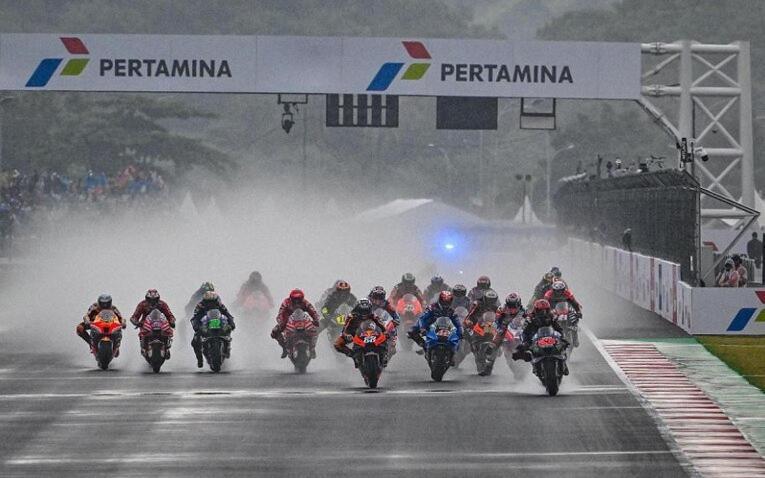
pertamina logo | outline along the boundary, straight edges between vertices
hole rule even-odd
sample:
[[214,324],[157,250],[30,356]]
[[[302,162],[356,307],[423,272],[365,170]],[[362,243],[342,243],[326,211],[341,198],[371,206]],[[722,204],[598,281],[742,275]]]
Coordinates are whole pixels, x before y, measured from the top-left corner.
[[[731,321],[726,331],[731,332],[739,332],[744,330],[754,316],[758,309],[754,308],[741,308]],[[765,309],[760,309],[754,322],[765,322]],[[754,291],[761,303],[765,304],[765,290]]]
[[[367,91],[385,91],[393,82],[405,64],[402,62],[389,62],[382,65],[373,79],[367,88]],[[431,56],[425,46],[420,41],[402,41],[403,45],[410,57],[416,60],[430,60]],[[406,70],[400,79],[404,80],[419,80],[424,76],[430,67],[430,63],[412,63]]]
[[[45,87],[49,81],[58,69],[59,65],[63,62],[63,58],[45,58],[39,64],[27,82],[25,87]],[[89,58],[75,57],[67,61],[60,73],[61,76],[80,76],[89,62]],[[89,51],[81,40],[76,37],[59,37],[67,51],[72,55],[88,55]]]

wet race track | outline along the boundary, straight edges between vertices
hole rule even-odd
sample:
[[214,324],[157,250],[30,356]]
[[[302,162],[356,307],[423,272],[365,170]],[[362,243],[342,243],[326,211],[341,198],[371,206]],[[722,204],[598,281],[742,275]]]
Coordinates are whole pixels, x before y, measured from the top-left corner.
[[[4,346],[0,355],[0,476],[78,476],[108,474],[115,476],[296,476],[326,476],[370,474],[377,476],[527,476],[532,473],[572,476],[685,476],[685,471],[658,431],[653,420],[585,336],[570,365],[571,375],[565,378],[559,397],[548,397],[534,376],[515,382],[503,358],[498,358],[493,377],[477,377],[471,355],[458,370],[450,370],[442,383],[431,382],[424,358],[400,351],[382,376],[379,391],[368,391],[350,361],[332,356],[324,337],[320,337],[319,359],[310,364],[308,375],[295,375],[288,360],[275,362],[276,344],[254,340],[251,352],[243,351],[242,326],[230,360],[219,375],[196,369],[189,345],[177,341],[172,359],[159,375],[152,374],[130,343],[108,372],[98,371],[82,345],[82,358],[25,354]],[[613,322],[604,323],[601,333],[609,335]]]

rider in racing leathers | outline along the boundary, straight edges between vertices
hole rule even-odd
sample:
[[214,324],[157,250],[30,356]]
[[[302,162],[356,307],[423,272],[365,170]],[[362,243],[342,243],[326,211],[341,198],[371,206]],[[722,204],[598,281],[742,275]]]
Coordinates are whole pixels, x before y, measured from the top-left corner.
[[417,298],[424,307],[427,305],[422,293],[418,286],[415,283],[415,276],[409,272],[402,275],[401,282],[395,285],[391,291],[388,299],[390,303],[395,304],[407,294],[411,294]]
[[447,285],[442,276],[436,275],[431,278],[431,282],[427,287],[424,292],[424,296],[426,300],[429,304],[435,301],[439,293],[446,290],[450,290],[450,287]]
[[471,307],[471,300],[467,296],[467,291],[466,287],[462,284],[455,284],[452,289],[453,298],[452,307],[456,309],[459,307],[462,307],[469,311]]
[[335,318],[337,309],[343,304],[353,307],[357,303],[357,298],[351,292],[351,288],[348,282],[340,280],[335,283],[335,286],[331,293],[329,293],[319,305],[321,308],[321,314],[320,325],[317,333],[321,333],[325,328],[329,327],[331,322]]
[[545,293],[551,288],[554,277],[553,272],[546,272],[543,276],[539,283],[535,287],[531,298],[528,305],[528,308],[532,308],[535,301],[544,298]]
[[[166,318],[172,328],[176,328],[176,320],[167,303],[160,299],[160,295],[156,289],[149,289],[146,293],[144,300],[139,303],[129,321],[137,328],[139,328],[139,339],[141,343],[142,354],[145,350],[144,337],[144,333],[141,327],[144,320],[154,309],[158,309]],[[166,358],[170,359],[170,342],[167,343],[167,354]]]
[[[342,332],[336,340],[334,346],[337,351],[349,357],[353,357],[353,349],[346,345],[351,342],[358,331],[358,327],[366,320],[372,320],[375,324],[383,333],[387,335],[384,323],[374,313],[374,307],[369,299],[363,298],[358,301],[353,309],[348,315]],[[387,352],[383,352],[381,359],[383,366],[387,365],[388,356]]]
[[482,315],[487,312],[496,313],[498,306],[498,298],[496,292],[490,289],[489,289],[476,301],[472,305],[472,306],[464,320],[463,327],[467,330],[471,329]]
[[[390,315],[396,327],[400,326],[401,320],[395,308],[386,298],[386,292],[382,286],[374,286],[367,296],[372,305],[374,310],[382,309]],[[396,328],[394,328],[392,333],[396,334]]]
[[[522,332],[522,342],[512,356],[513,360],[520,360],[531,361],[532,356],[528,349],[530,348],[532,339],[540,327],[551,326],[555,331],[559,333],[563,342],[567,344],[563,337],[563,332],[562,328],[553,315],[550,304],[546,299],[539,299],[534,304],[533,308],[529,313],[527,323]],[[568,368],[564,368],[564,374],[568,375]]]
[[[277,341],[282,348],[282,354],[281,358],[286,358],[289,354],[284,336],[284,332],[290,316],[298,309],[302,310],[310,316],[315,327],[319,327],[320,323],[320,318],[315,308],[306,298],[302,290],[298,289],[293,289],[287,298],[281,303],[279,311],[276,318],[277,324],[271,331],[271,338]],[[313,334],[310,344],[310,355],[312,359],[316,358],[316,352],[315,348],[317,335]]]
[[[453,297],[451,291],[444,291],[439,294],[437,301],[430,305],[408,332],[408,336],[424,350],[425,344],[423,336],[434,322],[440,317],[448,317],[456,329],[457,335],[461,340],[462,336],[462,327],[452,307]],[[450,365],[454,366],[452,356]]]
[[185,308],[185,313],[187,317],[191,317],[193,314],[195,308],[199,303],[201,301],[204,294],[206,292],[215,290],[213,283],[208,281],[203,283],[192,295],[190,299]]
[[[478,301],[483,295],[486,292],[494,289],[491,289],[491,281],[489,277],[485,275],[478,277],[476,285],[469,293],[468,296],[472,303]],[[501,305],[497,298],[497,308]]]
[[243,283],[237,295],[237,304],[242,307],[249,296],[257,292],[261,292],[268,302],[268,307],[273,309],[274,303],[270,290],[264,282],[263,282],[261,273],[257,271],[253,271],[249,276],[247,281]]
[[[208,291],[203,294],[202,298],[195,308],[191,320],[192,327],[195,333],[191,343],[193,349],[197,359],[197,364],[198,368],[203,367],[202,338],[199,332],[201,325],[201,321],[210,310],[218,309],[222,315],[226,317],[231,330],[235,329],[234,317],[233,317],[216,292],[212,291]],[[226,357],[230,356],[230,341],[227,341],[225,351]]]
[[551,288],[545,293],[544,297],[550,304],[553,307],[560,302],[568,302],[576,312],[576,313],[581,315],[581,305],[575,297],[564,281],[554,281]]
[[[76,330],[77,335],[81,337],[88,345],[92,353],[94,353],[92,338],[88,331],[90,328],[90,322],[94,320],[99,313],[104,310],[110,310],[115,314],[122,325],[123,329],[126,327],[125,321],[118,309],[112,303],[112,297],[107,294],[103,294],[98,297],[97,301],[90,306],[81,323],[77,325]],[[112,336],[115,342],[114,357],[119,357],[119,348],[121,341],[122,335],[121,330],[115,332]]]
[[493,343],[495,349],[501,345],[504,339],[506,331],[512,324],[515,329],[525,325],[526,312],[522,304],[519,294],[513,292],[508,295],[505,300],[505,304],[496,311],[496,316],[495,323],[497,331]]

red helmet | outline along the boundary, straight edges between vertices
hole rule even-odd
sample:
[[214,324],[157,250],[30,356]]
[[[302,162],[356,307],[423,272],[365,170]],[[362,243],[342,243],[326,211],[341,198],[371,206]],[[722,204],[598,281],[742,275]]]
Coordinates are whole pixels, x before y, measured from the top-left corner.
[[453,296],[452,292],[448,291],[443,291],[439,293],[438,300],[438,304],[443,307],[445,306],[449,306],[451,305],[453,300]]
[[305,297],[303,291],[299,289],[294,289],[290,292],[289,297],[290,301],[294,304],[301,303],[304,301]]
[[537,311],[543,311],[545,310],[549,312],[551,310],[551,306],[549,302],[545,299],[539,299],[534,302],[534,310]]

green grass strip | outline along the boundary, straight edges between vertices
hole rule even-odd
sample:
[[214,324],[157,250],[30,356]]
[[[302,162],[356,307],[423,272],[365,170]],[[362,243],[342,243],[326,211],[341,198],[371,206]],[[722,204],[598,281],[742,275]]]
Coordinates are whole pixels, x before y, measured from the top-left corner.
[[710,352],[722,360],[732,369],[744,377],[747,381],[765,392],[765,337],[761,336],[697,336],[698,341]]

